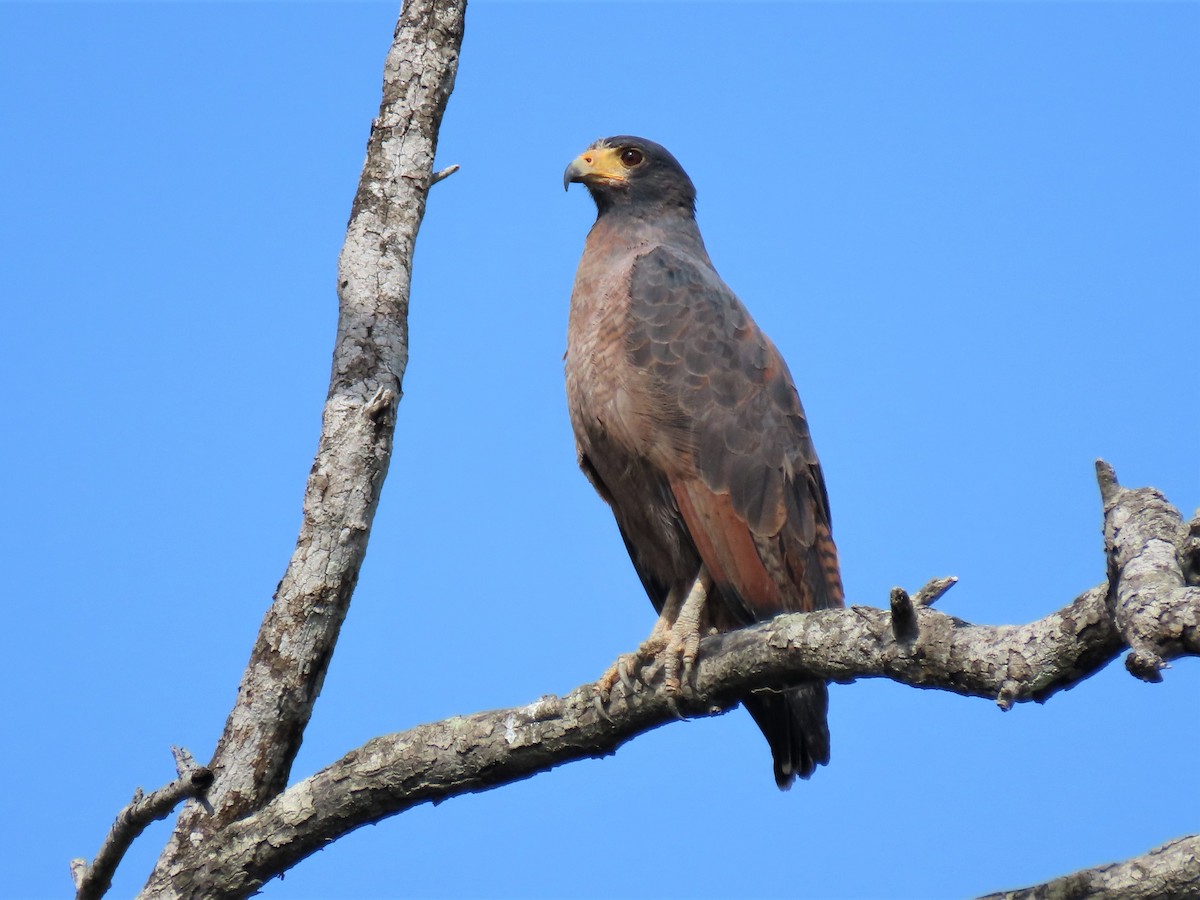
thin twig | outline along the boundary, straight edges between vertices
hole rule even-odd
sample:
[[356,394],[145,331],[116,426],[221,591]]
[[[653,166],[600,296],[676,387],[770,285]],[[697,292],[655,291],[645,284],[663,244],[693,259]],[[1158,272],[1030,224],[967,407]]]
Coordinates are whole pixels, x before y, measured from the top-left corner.
[[77,900],[94,900],[103,896],[111,886],[112,878],[120,862],[133,842],[151,822],[164,818],[183,800],[189,798],[202,798],[214,780],[213,772],[204,767],[196,766],[191,754],[183,748],[172,747],[179,777],[165,786],[146,795],[141,788],[136,789],[132,800],[118,815],[95,858],[90,865],[82,858],[72,860],[70,866],[77,892]]
[[932,579],[917,592],[912,598],[913,605],[917,607],[931,606],[959,581],[956,575]]

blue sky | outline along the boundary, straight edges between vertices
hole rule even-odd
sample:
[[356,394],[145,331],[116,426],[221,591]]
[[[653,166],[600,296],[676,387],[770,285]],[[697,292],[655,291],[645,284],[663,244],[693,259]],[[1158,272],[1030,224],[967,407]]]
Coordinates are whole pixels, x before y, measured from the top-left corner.
[[[1200,326],[1200,6],[1190,3],[476,4],[470,8],[458,84],[442,129],[438,163],[463,169],[434,189],[416,251],[409,363],[393,461],[362,579],[294,775],[302,778],[372,736],[455,714],[518,704],[589,681],[647,634],[654,620],[607,511],[575,467],[561,367],[571,278],[594,210],[582,189],[562,194],[562,168],[594,137],[638,133],[671,147],[699,186],[699,220],[715,263],[790,361],[825,469],[849,599],[883,606],[889,586],[959,575],[941,608],[974,622],[1024,623],[1063,605],[1104,576],[1094,458],[1109,459],[1126,485],[1154,485],[1187,512],[1200,505],[1200,430],[1192,375]],[[294,543],[325,390],[336,313],[335,264],[379,91],[396,4],[0,5],[0,187],[9,427],[2,449],[7,624],[0,661],[9,692],[0,773],[7,823],[4,897],[61,896],[70,890],[67,860],[92,854],[132,788],[169,781],[173,742],[207,758],[217,739],[260,620]],[[1135,682],[1118,663],[1066,694],[1003,714],[988,703],[872,681],[832,688],[833,764],[785,795],[774,789],[767,747],[744,712],[660,728],[601,761],[580,762],[507,788],[425,807],[353,834],[266,887],[265,897],[957,897],[1018,885],[1138,853],[1196,829],[1199,664],[1185,659],[1156,687]],[[169,832],[161,822],[130,853],[112,896],[133,894]]]

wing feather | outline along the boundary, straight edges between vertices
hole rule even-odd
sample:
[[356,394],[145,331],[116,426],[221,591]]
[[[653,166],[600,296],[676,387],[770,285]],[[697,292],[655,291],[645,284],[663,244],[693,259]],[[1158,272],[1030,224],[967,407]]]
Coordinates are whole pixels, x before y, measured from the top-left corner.
[[662,430],[658,455],[684,522],[701,558],[742,620],[766,618],[787,611],[804,611],[843,603],[823,478],[797,391],[782,357],[709,264],[661,245],[638,259],[631,274],[627,329],[630,358],[648,372],[662,416],[683,426]]

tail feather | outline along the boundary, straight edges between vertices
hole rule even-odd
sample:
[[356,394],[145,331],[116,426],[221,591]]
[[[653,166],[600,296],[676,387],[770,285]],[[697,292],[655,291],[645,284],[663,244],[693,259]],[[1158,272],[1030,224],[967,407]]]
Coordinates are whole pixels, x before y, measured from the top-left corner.
[[796,777],[808,779],[818,765],[828,764],[830,756],[830,739],[827,721],[828,697],[827,687],[824,681],[814,679],[782,692],[765,690],[753,692],[742,700],[768,742],[773,756],[775,780],[781,790],[788,790]]

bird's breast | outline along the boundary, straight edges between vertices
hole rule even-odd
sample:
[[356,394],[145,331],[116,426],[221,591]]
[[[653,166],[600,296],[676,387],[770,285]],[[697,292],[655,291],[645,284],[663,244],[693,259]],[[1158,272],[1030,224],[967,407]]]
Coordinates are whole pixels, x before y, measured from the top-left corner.
[[627,352],[627,316],[629,300],[629,279],[633,258],[599,261],[584,254],[573,290],[568,328],[566,375],[569,409],[577,440],[585,451],[599,439],[615,450],[634,455],[644,452],[644,437],[640,422],[641,373],[632,365]]

